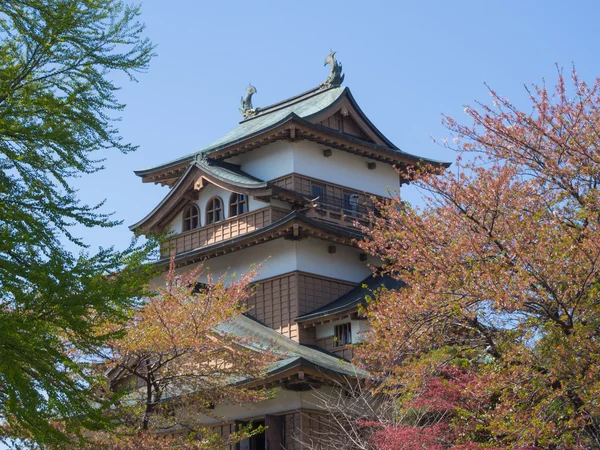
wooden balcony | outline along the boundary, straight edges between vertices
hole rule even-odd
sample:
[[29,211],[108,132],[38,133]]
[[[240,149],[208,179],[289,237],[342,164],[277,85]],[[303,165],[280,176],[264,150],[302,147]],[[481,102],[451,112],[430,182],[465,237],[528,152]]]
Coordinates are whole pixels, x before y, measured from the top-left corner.
[[[291,174],[271,181],[276,185],[298,193],[309,199],[313,200],[313,210],[308,216],[335,223],[341,226],[354,227],[357,222],[364,226],[371,226],[369,214],[376,209],[372,198],[376,197],[380,200],[386,200],[383,197],[320,180],[297,174]],[[353,193],[356,197],[354,203],[349,199]],[[319,189],[318,195],[313,188],[315,184]]]
[[237,216],[206,226],[185,232],[174,236],[163,244],[161,250],[161,258],[169,257],[169,254],[177,254],[215,244],[256,230],[267,226],[286,216],[290,211],[272,207],[267,207]]

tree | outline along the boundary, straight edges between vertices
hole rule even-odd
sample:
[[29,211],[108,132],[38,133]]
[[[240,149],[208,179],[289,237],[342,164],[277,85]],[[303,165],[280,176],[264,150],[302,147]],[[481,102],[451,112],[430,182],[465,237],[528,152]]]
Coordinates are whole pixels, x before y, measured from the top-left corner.
[[119,223],[100,211],[101,205],[89,206],[79,201],[71,183],[73,177],[102,169],[97,153],[103,149],[116,148],[123,152],[134,150],[134,146],[123,142],[114,123],[124,106],[116,98],[117,87],[111,79],[118,71],[131,77],[147,68],[154,47],[142,36],[144,27],[137,21],[139,9],[116,0],[5,0],[0,3],[0,428],[0,443],[16,437],[40,444],[62,442],[66,435],[50,423],[60,417],[64,431],[72,434],[81,428],[105,426],[97,409],[91,408],[88,392],[93,381],[85,371],[85,357],[101,346],[107,337],[94,331],[106,322],[124,320],[128,309],[143,293],[151,271],[143,265],[150,247],[132,247],[124,251],[102,249],[96,253],[73,254],[63,247],[65,238],[84,248],[84,243],[73,235],[73,226],[110,227]]
[[[268,390],[246,389],[237,385],[240,381],[259,378],[274,357],[267,347],[257,351],[251,338],[224,332],[222,326],[246,311],[246,301],[253,291],[250,283],[256,275],[257,267],[236,279],[223,274],[216,280],[208,275],[208,283],[199,285],[197,281],[204,269],[200,266],[177,276],[173,260],[170,269],[165,276],[166,286],[158,288],[157,295],[147,299],[143,306],[133,312],[122,336],[107,341],[101,354],[104,363],[98,367],[102,373],[108,373],[108,384],[104,390],[104,401],[115,404],[110,398],[113,391],[120,391],[121,396],[112,415],[121,425],[121,433],[103,446],[112,445],[122,448],[127,444],[140,449],[140,439],[148,449],[157,434],[168,432],[190,434],[186,444],[187,448],[229,448],[230,444],[252,432],[250,428],[243,429],[223,442],[202,425],[202,416],[212,416],[211,406],[227,402],[239,405],[266,399],[270,394]],[[168,444],[160,437],[159,449]],[[183,442],[180,438],[176,443],[183,448]],[[110,323],[106,333],[112,333]]]
[[471,371],[455,367],[445,367],[434,375],[428,375],[421,380],[420,389],[412,389],[409,396],[402,390],[381,390],[378,380],[355,380],[333,381],[334,389],[324,392],[314,392],[316,410],[325,411],[318,431],[313,431],[314,441],[305,447],[316,450],[441,450],[449,448],[466,450],[470,447],[458,447],[452,445],[456,440],[456,433],[450,426],[450,419],[465,410],[472,410],[484,406],[469,388],[475,379]]
[[424,391],[425,382],[455,366],[468,369],[474,378],[465,389],[478,401],[477,406],[457,409],[449,422],[456,438],[453,445],[492,446],[503,448],[591,448],[600,446],[600,334],[599,274],[600,268],[600,127],[600,80],[590,87],[573,72],[571,93],[560,70],[555,91],[543,85],[528,89],[532,113],[523,112],[490,89],[493,105],[478,104],[478,108],[465,108],[473,125],[462,125],[450,117],[443,120],[455,138],[446,145],[460,153],[453,171],[431,173],[432,168],[415,167],[411,176],[424,193],[425,205],[419,209],[395,200],[391,206],[381,205],[382,216],[361,247],[387,261],[381,271],[405,281],[408,286],[396,292],[383,292],[366,309],[373,330],[359,354],[373,373],[389,377],[383,388],[414,397]]

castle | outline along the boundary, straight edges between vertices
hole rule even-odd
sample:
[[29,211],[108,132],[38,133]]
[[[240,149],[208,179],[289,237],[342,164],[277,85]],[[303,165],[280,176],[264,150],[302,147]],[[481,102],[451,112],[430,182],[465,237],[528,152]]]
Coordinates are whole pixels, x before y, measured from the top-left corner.
[[225,437],[237,424],[250,421],[268,426],[266,433],[241,442],[237,449],[300,449],[303,441],[317,440],[322,421],[312,398],[313,389],[327,389],[332,379],[359,376],[350,362],[353,355],[350,344],[358,343],[368,325],[358,310],[368,294],[382,285],[394,289],[399,282],[385,277],[374,277],[369,266],[381,263],[357,248],[356,241],[363,237],[356,223],[368,226],[374,198],[385,199],[403,183],[402,169],[423,161],[440,165],[400,150],[378,130],[362,111],[348,88],[341,86],[344,76],[333,51],[326,60],[331,69],[327,80],[314,89],[266,107],[255,108],[251,102],[256,89],[250,85],[241,104],[242,121],[231,132],[204,149],[157,166],[134,172],[145,182],[169,186],[168,194],[150,213],[130,228],[145,234],[171,232],[171,237],[161,250],[161,263],[172,257],[179,268],[205,263],[213,273],[246,271],[251,264],[266,261],[261,271],[256,292],[250,301],[250,313],[222,326],[226,330],[281,349],[282,358],[270,367],[265,379],[248,381],[249,385],[280,387],[275,398],[244,408],[215,404],[215,415],[225,417],[226,421],[206,417],[206,423]]

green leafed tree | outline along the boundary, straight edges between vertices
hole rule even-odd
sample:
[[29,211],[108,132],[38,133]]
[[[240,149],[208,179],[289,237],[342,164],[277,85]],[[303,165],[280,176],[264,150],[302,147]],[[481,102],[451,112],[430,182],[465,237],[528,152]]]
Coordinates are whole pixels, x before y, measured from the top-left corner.
[[110,227],[119,224],[99,209],[101,205],[89,206],[79,200],[72,186],[72,178],[102,169],[98,152],[107,148],[127,152],[136,148],[123,141],[115,124],[123,105],[116,96],[118,88],[112,80],[117,72],[134,79],[137,73],[146,70],[153,54],[153,45],[143,36],[144,27],[138,20],[139,8],[118,0],[1,0],[0,5],[0,442],[10,442],[15,436],[36,444],[59,443],[68,435],[77,436],[83,429],[103,427],[101,408],[90,403],[88,390],[92,384],[87,371],[88,355],[109,337],[98,332],[106,321],[124,320],[128,310],[142,294],[151,271],[144,265],[150,246],[141,247],[134,245],[123,251],[110,249],[74,254],[63,247],[66,240],[86,249],[73,231],[73,226]]

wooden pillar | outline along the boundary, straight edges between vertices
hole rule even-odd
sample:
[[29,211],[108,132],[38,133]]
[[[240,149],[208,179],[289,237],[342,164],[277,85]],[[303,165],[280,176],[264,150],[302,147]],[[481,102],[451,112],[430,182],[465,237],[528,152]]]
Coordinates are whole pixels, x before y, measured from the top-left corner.
[[283,439],[283,416],[265,415],[265,425],[267,429],[265,433],[266,449],[264,450],[278,450],[282,449]]

